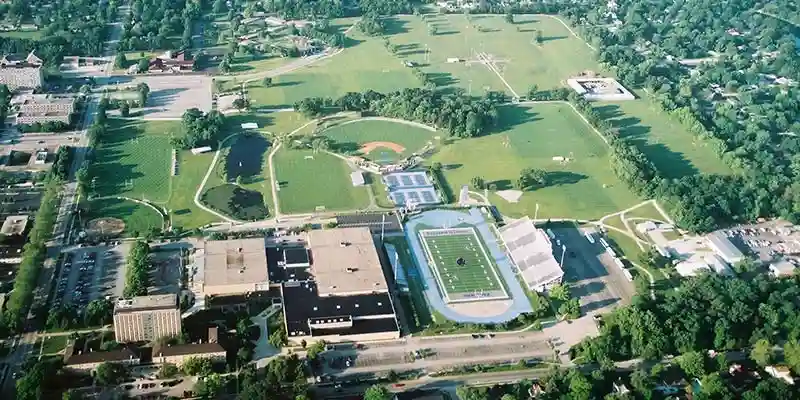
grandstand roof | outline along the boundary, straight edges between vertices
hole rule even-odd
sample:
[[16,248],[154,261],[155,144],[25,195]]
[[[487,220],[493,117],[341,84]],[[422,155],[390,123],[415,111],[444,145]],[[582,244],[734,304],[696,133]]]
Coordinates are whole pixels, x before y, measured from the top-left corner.
[[564,274],[559,264],[555,259],[552,252],[552,245],[544,232],[536,228],[532,220],[526,217],[515,221],[499,229],[507,249],[529,288],[535,289],[556,280],[561,280]]

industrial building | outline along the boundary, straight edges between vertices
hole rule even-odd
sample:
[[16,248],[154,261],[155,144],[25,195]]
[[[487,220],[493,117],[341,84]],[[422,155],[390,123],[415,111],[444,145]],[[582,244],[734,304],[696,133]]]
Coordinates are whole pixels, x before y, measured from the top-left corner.
[[159,338],[176,336],[181,334],[181,316],[177,294],[160,295],[140,296],[129,299],[119,300],[115,305],[113,318],[116,341],[124,343],[155,340]]
[[330,342],[386,340],[399,338],[400,334],[392,299],[378,255],[376,244],[368,227],[325,230],[315,230],[310,233],[308,243],[312,255],[311,268],[314,280],[284,282],[281,288],[286,328],[290,341],[297,342],[323,339]]
[[529,289],[541,292],[553,286],[562,282],[564,274],[560,264],[555,258],[553,254],[552,244],[544,231],[536,228],[533,222],[528,217],[524,217],[500,228],[499,231],[509,255]]
[[743,253],[721,232],[713,232],[707,236],[708,246],[720,257],[728,264],[732,265],[737,263],[744,259]]

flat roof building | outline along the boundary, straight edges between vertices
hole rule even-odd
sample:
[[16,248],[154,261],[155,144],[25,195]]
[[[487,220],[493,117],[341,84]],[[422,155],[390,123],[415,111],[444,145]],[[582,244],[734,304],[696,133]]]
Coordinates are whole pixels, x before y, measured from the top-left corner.
[[61,122],[67,124],[71,122],[71,117],[75,110],[75,97],[59,97],[43,94],[35,95],[24,95],[17,101],[18,107],[18,111],[16,115],[16,124],[27,124],[51,122]]
[[397,339],[400,334],[392,299],[378,255],[378,249],[368,227],[311,231],[308,240],[311,256],[311,271],[314,279],[284,282],[281,288],[286,328],[289,339],[295,342],[323,339],[330,342],[349,341],[367,341]]
[[552,244],[544,231],[536,228],[533,222],[528,217],[524,217],[500,228],[499,231],[504,242],[511,259],[517,267],[529,289],[541,292],[563,281],[564,272],[552,253]]
[[251,238],[216,241],[205,241],[198,250],[197,258],[199,259],[194,279],[195,285],[200,284],[202,292],[206,295],[230,295],[243,294],[256,291],[264,291],[269,290],[269,282],[266,255],[266,244],[264,238]]
[[403,227],[400,218],[396,212],[363,212],[365,213],[345,214],[340,214],[336,215],[336,223],[339,228],[358,227],[368,227],[374,233],[403,232]]
[[789,261],[785,260],[781,260],[773,263],[769,265],[770,274],[776,277],[786,277],[795,275],[796,266]]
[[744,259],[743,253],[721,232],[713,232],[707,236],[708,246],[726,262],[731,265],[739,262]]
[[307,249],[303,247],[288,247],[283,249],[283,266],[287,268],[306,268],[310,266],[310,260],[309,253]]
[[123,343],[145,341],[151,341],[159,338],[176,336],[181,334],[181,316],[177,294],[165,294],[163,295],[137,296],[130,299],[119,300],[114,307],[114,329],[116,340]]
[[319,285],[313,281],[287,282],[282,287],[285,320],[288,338],[295,342],[317,340],[324,340],[328,342],[389,340],[399,338],[400,334],[390,293],[386,292],[341,296],[322,296],[318,290]]
[[23,234],[27,226],[28,221],[29,217],[26,215],[19,215],[17,216],[11,216],[7,217],[0,228],[0,233],[6,236],[13,235],[19,235]]
[[378,257],[377,250],[373,237],[368,228],[345,228],[330,230],[314,230],[309,233],[308,240],[314,260],[312,267],[312,271],[320,285],[318,289],[320,296],[335,295],[339,296],[388,291],[386,280]]

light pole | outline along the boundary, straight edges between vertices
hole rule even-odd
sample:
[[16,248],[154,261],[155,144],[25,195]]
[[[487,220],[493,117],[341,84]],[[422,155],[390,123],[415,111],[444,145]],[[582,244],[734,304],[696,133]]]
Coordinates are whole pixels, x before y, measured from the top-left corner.
[[540,203],[536,203],[535,212],[534,223],[538,220],[539,204]]
[[560,267],[563,271],[563,265],[566,248],[566,245],[562,245],[562,253],[560,263]]

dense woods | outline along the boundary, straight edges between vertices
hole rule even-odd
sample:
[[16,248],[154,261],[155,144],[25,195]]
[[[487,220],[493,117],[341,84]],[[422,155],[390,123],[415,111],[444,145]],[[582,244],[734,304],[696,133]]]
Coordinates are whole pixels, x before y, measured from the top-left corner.
[[[192,30],[194,23],[201,15],[200,2],[188,0],[136,0],[132,2],[130,16],[128,20],[124,22],[122,35],[119,46],[119,50],[151,50],[175,48],[179,47],[184,48],[191,47]],[[181,41],[179,46],[173,39],[180,34]]]
[[35,33],[41,39],[34,39],[10,37],[0,37],[0,53],[23,53],[35,50],[37,55],[49,66],[57,66],[65,55],[101,55],[107,32],[107,24],[114,19],[120,4],[120,0],[111,0],[107,2],[100,2],[92,0],[76,0],[55,4],[47,0],[16,0],[0,4],[0,19],[4,18],[16,23],[20,28],[30,26],[39,30]]
[[491,92],[480,98],[469,97],[457,94],[447,94],[427,89],[414,88],[384,94],[370,90],[362,93],[350,92],[335,100],[328,98],[308,98],[296,103],[293,108],[307,116],[314,117],[327,113],[329,107],[345,111],[358,111],[386,117],[397,118],[420,122],[448,131],[454,137],[474,137],[483,135],[495,127],[498,121],[497,105],[503,98],[503,94]]

